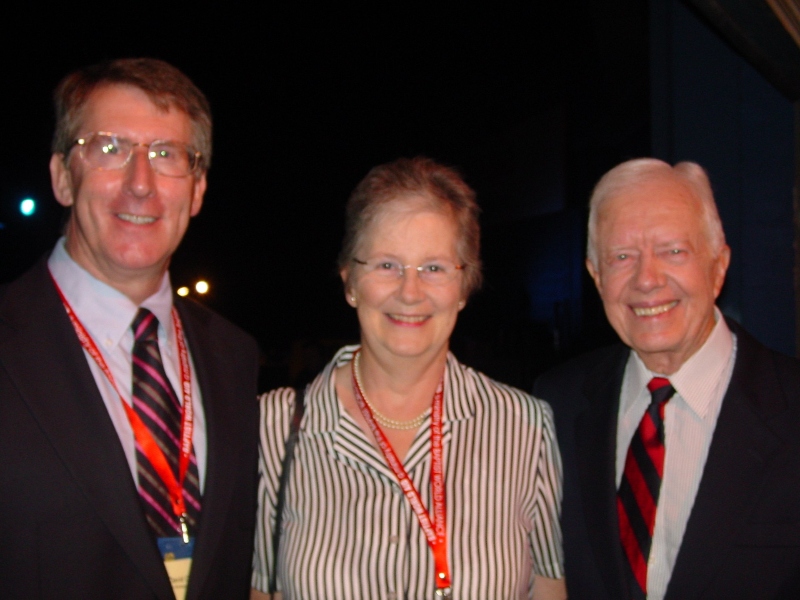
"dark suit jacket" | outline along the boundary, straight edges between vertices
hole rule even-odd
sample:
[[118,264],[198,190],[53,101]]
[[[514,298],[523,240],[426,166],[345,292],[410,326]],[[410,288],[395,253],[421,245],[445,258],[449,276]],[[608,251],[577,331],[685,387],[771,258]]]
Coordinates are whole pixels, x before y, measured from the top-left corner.
[[[146,523],[126,458],[74,331],[42,260],[20,279],[0,289],[0,599],[167,599],[174,598],[158,549]],[[248,598],[256,504],[257,452],[257,346],[252,338],[206,308],[191,302],[177,301],[201,391],[206,419],[208,452],[202,510],[187,596],[188,600]]]
[[[800,599],[800,362],[767,349],[731,320],[727,321],[739,340],[732,378],[724,399],[702,478],[665,598],[677,600],[708,599]],[[615,600],[629,598],[623,584],[623,555],[620,547],[616,506],[615,471],[617,416],[621,384],[629,348],[619,345],[577,358],[543,375],[536,383],[534,395],[548,401],[554,409],[557,435],[564,465],[564,498],[562,508],[566,577],[570,600]]]

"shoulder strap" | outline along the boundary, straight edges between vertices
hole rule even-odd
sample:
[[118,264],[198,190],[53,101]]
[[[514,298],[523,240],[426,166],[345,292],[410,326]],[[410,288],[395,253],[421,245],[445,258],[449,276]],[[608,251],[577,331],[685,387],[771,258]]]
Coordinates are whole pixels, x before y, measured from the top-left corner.
[[285,501],[285,497],[294,455],[294,448],[299,435],[300,425],[304,412],[304,389],[295,389],[295,400],[294,409],[290,426],[289,437],[287,438],[277,496],[277,503],[275,511],[275,524],[272,534],[273,556],[273,563],[269,580],[269,591],[272,595],[276,592],[278,556],[282,525],[282,520]]

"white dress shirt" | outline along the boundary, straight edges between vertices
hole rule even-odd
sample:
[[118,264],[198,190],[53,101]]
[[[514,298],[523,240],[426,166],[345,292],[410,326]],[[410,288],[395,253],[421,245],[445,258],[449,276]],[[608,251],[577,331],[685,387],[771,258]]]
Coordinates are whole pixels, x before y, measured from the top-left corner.
[[[116,382],[122,401],[131,404],[132,373],[131,355],[134,341],[131,325],[139,307],[124,294],[95,278],[72,259],[65,248],[65,238],[61,237],[48,260],[48,268],[76,315],[99,349]],[[158,291],[140,304],[155,315],[159,322],[158,339],[165,371],[181,403],[184,397],[181,393],[179,359],[172,314],[172,294],[169,276],[165,273]],[[85,355],[93,376],[118,435],[134,480],[137,481],[136,453],[133,432],[125,410],[120,401],[120,397],[93,358],[84,350]],[[203,490],[206,460],[206,427],[201,395],[190,352],[189,358],[192,375],[191,379],[194,414],[193,442],[201,490]]]
[[[709,337],[700,349],[683,364],[677,372],[667,377],[676,391],[665,407],[665,463],[648,566],[647,585],[647,600],[663,600],[699,486],[722,402],[730,380],[736,355],[736,339],[719,312],[715,309],[716,324]],[[622,384],[618,417],[616,468],[616,484],[619,489],[630,442],[651,400],[647,385],[651,378],[667,376],[649,370],[635,352],[630,352]]]

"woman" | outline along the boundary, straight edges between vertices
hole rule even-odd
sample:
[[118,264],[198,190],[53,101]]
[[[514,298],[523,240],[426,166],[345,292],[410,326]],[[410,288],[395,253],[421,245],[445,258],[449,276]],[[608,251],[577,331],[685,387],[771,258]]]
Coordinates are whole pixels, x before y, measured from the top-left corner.
[[[560,465],[549,406],[518,390],[498,383],[458,363],[447,348],[458,314],[480,281],[478,209],[472,191],[455,172],[426,158],[400,160],[374,168],[352,193],[347,206],[346,232],[339,262],[347,302],[356,309],[361,329],[361,345],[344,347],[306,390],[305,410],[285,497],[277,576],[284,598],[456,598],[565,598],[558,517],[560,498]],[[260,504],[252,598],[267,598],[269,571],[274,568],[272,541],[278,482],[294,404],[294,390],[281,389],[262,396]]]

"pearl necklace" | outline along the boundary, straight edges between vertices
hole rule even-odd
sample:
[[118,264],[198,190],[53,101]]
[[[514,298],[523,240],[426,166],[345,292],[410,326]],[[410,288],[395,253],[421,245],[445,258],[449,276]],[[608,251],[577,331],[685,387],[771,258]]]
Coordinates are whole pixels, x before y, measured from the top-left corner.
[[379,412],[370,402],[363,391],[364,387],[361,381],[359,363],[360,355],[360,351],[355,354],[353,361],[353,366],[356,384],[358,388],[358,391],[366,404],[370,409],[377,423],[383,427],[395,430],[405,430],[418,429],[425,420],[430,412],[430,407],[414,419],[406,421],[401,421],[390,418]]

